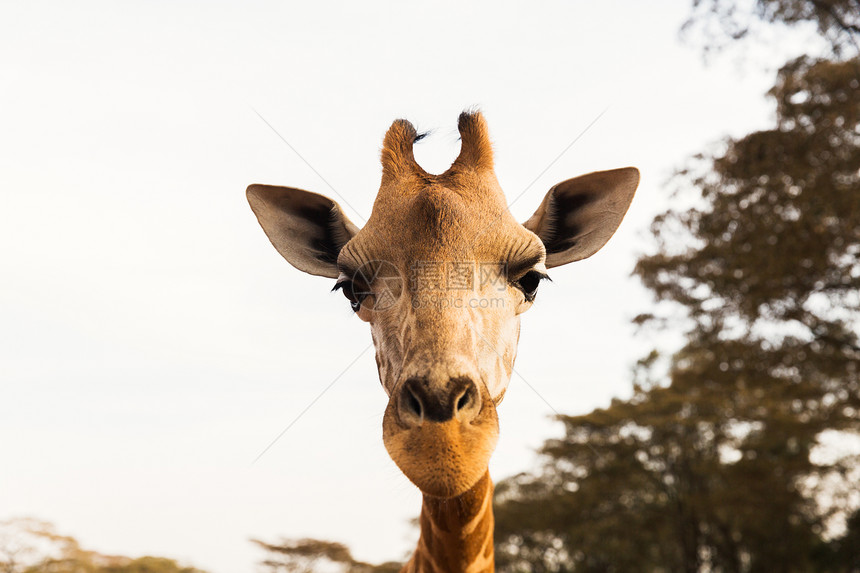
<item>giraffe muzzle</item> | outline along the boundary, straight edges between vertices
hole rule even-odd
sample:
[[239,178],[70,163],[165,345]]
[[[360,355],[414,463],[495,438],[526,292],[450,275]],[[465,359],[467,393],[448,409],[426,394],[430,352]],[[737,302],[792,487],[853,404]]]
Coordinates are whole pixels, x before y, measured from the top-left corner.
[[444,498],[456,496],[471,488],[487,470],[487,466],[498,436],[498,419],[495,406],[485,386],[478,384],[469,376],[447,378],[418,376],[405,379],[392,394],[383,419],[383,441],[393,460],[403,472],[424,494]]
[[400,387],[396,413],[399,419],[400,424],[406,427],[416,427],[426,423],[442,423],[454,419],[464,423],[470,423],[481,411],[482,399],[476,385],[470,378],[464,377],[452,378],[443,383],[432,384],[425,378],[412,377],[406,380]]

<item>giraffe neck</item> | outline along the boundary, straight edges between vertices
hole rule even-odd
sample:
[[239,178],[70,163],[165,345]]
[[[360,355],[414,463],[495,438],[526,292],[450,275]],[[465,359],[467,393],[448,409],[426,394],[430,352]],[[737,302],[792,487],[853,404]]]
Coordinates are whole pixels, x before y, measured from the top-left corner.
[[494,569],[494,557],[493,534],[494,523],[492,506],[493,484],[487,471],[482,478],[469,490],[457,497],[448,499],[424,496],[420,518],[420,536],[417,548],[411,559],[401,573],[492,573]]

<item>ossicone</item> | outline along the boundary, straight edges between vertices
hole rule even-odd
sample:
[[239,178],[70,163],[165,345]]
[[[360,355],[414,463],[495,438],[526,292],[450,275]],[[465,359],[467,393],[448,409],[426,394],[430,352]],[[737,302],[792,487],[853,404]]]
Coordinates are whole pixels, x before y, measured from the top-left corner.
[[413,144],[422,137],[408,120],[402,119],[397,119],[392,124],[385,135],[381,155],[383,174],[383,181],[401,178],[407,176],[424,173],[415,160],[413,152]]
[[460,114],[458,121],[458,128],[461,139],[461,152],[452,167],[463,169],[472,169],[478,171],[493,170],[493,152],[486,121],[484,117],[480,111],[465,111]]

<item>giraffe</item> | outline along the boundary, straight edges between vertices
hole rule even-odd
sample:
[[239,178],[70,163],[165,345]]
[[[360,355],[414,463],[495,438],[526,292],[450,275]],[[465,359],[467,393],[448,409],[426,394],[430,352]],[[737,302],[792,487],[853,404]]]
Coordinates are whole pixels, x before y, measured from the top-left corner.
[[492,149],[484,116],[478,111],[461,113],[458,122],[462,149],[450,168],[439,176],[428,173],[414,159],[413,143],[421,137],[407,120],[395,120],[384,137],[381,154],[382,180],[370,217],[361,229],[349,220],[338,203],[322,195],[294,188],[255,184],[246,188],[250,206],[271,243],[288,262],[301,271],[335,280],[334,290],[343,291],[357,317],[370,325],[380,380],[389,400],[383,416],[383,443],[394,463],[423,494],[418,545],[402,572],[481,572],[494,571],[492,493],[488,465],[498,437],[497,408],[511,379],[519,336],[520,315],[531,307],[548,269],[589,257],[600,249],[615,232],[628,209],[639,182],[639,171],[632,167],[591,173],[558,183],[549,190],[532,216],[522,224],[514,220],[495,174]]

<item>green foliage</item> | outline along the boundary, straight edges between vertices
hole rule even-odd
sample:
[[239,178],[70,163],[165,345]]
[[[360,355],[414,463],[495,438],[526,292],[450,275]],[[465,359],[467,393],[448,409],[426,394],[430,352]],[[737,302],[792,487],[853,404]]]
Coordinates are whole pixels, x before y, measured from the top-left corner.
[[126,561],[121,559],[113,564],[103,566],[97,571],[100,573],[204,573],[194,567],[186,567],[178,565],[176,561],[159,557],[145,556],[135,559]]
[[[860,473],[855,455],[821,462],[816,455],[823,432],[860,435],[860,181],[860,58],[833,61],[803,57],[784,65],[769,95],[777,102],[775,126],[725,143],[719,153],[698,156],[676,178],[676,201],[686,206],[657,216],[652,226],[657,251],[639,259],[635,272],[660,302],[661,313],[636,318],[643,327],[685,329],[686,343],[669,357],[655,352],[639,363],[633,397],[582,416],[559,416],[565,427],[564,437],[545,443],[546,466],[540,474],[517,476],[498,484],[496,503],[497,566],[500,571],[655,572],[860,572],[859,514],[844,501],[857,496]],[[841,13],[856,2],[757,1],[767,21],[815,20],[821,28],[850,31],[860,12]],[[724,8],[731,3],[713,0],[710,5]],[[839,522],[848,524],[840,535]]]
[[[687,307],[697,320],[717,319],[723,327],[727,319],[737,317],[747,326],[760,319],[784,322],[795,321],[830,341],[831,335],[851,346],[852,336],[843,321],[830,321],[809,309],[819,302],[842,309],[856,308],[855,296],[860,280],[857,256],[860,251],[860,196],[857,192],[857,170],[860,160],[857,126],[860,119],[860,60],[839,63],[801,58],[784,66],[771,93],[777,103],[777,125],[771,130],[757,132],[729,143],[725,154],[712,160],[706,173],[684,173],[705,202],[705,206],[681,212],[671,211],[656,219],[653,228],[662,252],[641,259],[635,271],[660,299],[677,301]],[[668,233],[681,228],[692,247],[677,255],[670,252]]]
[[284,540],[276,544],[271,544],[258,540],[250,540],[266,552],[266,556],[260,563],[267,572],[274,573],[312,573],[324,566],[326,571],[332,570],[332,566],[344,573],[398,573],[402,567],[401,563],[389,562],[378,565],[373,565],[355,560],[346,546],[340,543],[310,539],[301,539],[297,540]]
[[47,522],[26,518],[0,521],[0,573],[206,573],[198,569],[178,565],[175,561],[164,558],[147,556],[135,559],[118,556],[109,556],[82,549],[74,538],[58,534],[54,526]]
[[835,54],[857,54],[859,50],[857,38],[860,34],[860,0],[751,0],[745,3],[734,0],[693,0],[693,12],[682,28],[682,32],[689,36],[693,31],[700,34],[705,41],[704,50],[720,49],[732,42],[756,35],[760,24],[770,25],[779,24],[789,26],[807,25],[813,26]]

